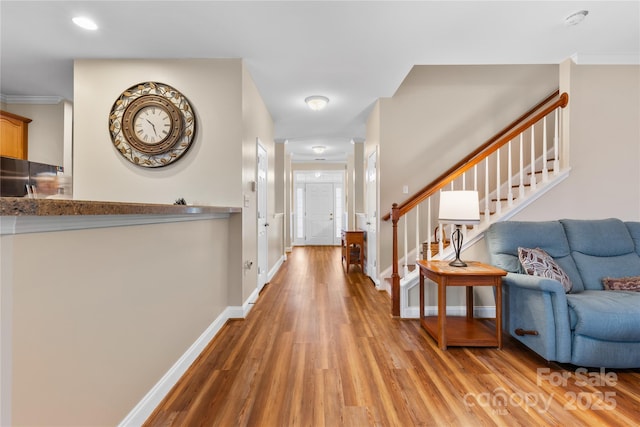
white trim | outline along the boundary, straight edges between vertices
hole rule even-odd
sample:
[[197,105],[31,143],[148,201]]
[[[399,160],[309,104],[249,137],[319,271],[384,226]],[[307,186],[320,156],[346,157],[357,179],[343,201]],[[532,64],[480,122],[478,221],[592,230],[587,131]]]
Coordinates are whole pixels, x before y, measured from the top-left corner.
[[59,96],[31,96],[9,95],[0,94],[0,102],[8,104],[34,104],[38,105],[47,104],[58,104],[66,99]]
[[[495,318],[495,306],[474,306],[474,318]],[[446,312],[447,316],[466,316],[466,306],[447,306]],[[408,318],[415,319],[419,318],[419,306],[413,306],[409,307],[406,307],[404,313],[403,318]],[[438,312],[438,306],[425,306],[425,316],[437,316]]]
[[242,313],[242,317],[246,317],[251,310],[253,306],[257,300],[258,299],[260,290],[256,287],[254,290],[244,303],[242,307],[241,308]]
[[278,271],[286,259],[284,253],[270,270],[268,273],[267,278],[267,282],[270,282]]
[[119,427],[139,426],[143,424],[173,387],[216,335],[230,318],[237,318],[238,308],[231,307],[227,307],[204,332],[174,364],[120,423]]
[[0,216],[0,235],[32,233],[73,230],[153,224],[229,218],[230,214],[224,213],[206,214],[170,215],[81,215],[59,216]]

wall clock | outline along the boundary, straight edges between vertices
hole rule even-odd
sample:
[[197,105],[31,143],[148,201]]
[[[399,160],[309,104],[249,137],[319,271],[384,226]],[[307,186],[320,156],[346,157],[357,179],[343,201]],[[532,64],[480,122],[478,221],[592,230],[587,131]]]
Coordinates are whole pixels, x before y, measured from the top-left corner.
[[193,141],[195,135],[196,123],[195,115],[186,97],[177,90],[166,84],[155,82],[146,82],[132,86],[121,93],[112,106],[109,116],[109,128],[113,144],[123,157],[135,164],[144,167],[160,167],[168,165],[177,160],[187,151]]

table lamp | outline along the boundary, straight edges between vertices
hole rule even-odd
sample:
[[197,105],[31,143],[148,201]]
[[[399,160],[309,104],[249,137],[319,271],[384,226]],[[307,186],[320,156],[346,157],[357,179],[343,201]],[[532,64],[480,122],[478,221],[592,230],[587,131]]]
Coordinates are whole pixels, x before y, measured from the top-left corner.
[[465,267],[468,265],[460,259],[460,254],[462,245],[463,237],[461,229],[463,225],[474,225],[480,223],[478,191],[441,191],[440,196],[439,219],[440,224],[454,224],[456,227],[451,236],[451,241],[455,251],[456,259],[448,264],[455,267]]

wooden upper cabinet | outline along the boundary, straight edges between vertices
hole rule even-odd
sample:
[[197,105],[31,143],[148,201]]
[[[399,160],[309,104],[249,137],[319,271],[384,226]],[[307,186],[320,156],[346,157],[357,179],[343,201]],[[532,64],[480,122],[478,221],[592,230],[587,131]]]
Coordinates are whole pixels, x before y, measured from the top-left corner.
[[27,160],[28,158],[28,124],[33,120],[18,115],[0,110],[0,155],[10,157]]

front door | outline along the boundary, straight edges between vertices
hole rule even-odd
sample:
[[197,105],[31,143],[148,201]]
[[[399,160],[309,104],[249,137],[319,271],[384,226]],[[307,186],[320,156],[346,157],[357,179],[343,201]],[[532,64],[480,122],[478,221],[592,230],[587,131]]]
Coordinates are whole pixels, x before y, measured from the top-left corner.
[[335,230],[334,219],[334,184],[330,183],[307,183],[305,186],[305,205],[306,209],[305,222],[306,229],[305,244],[310,245],[334,245],[334,239]]

